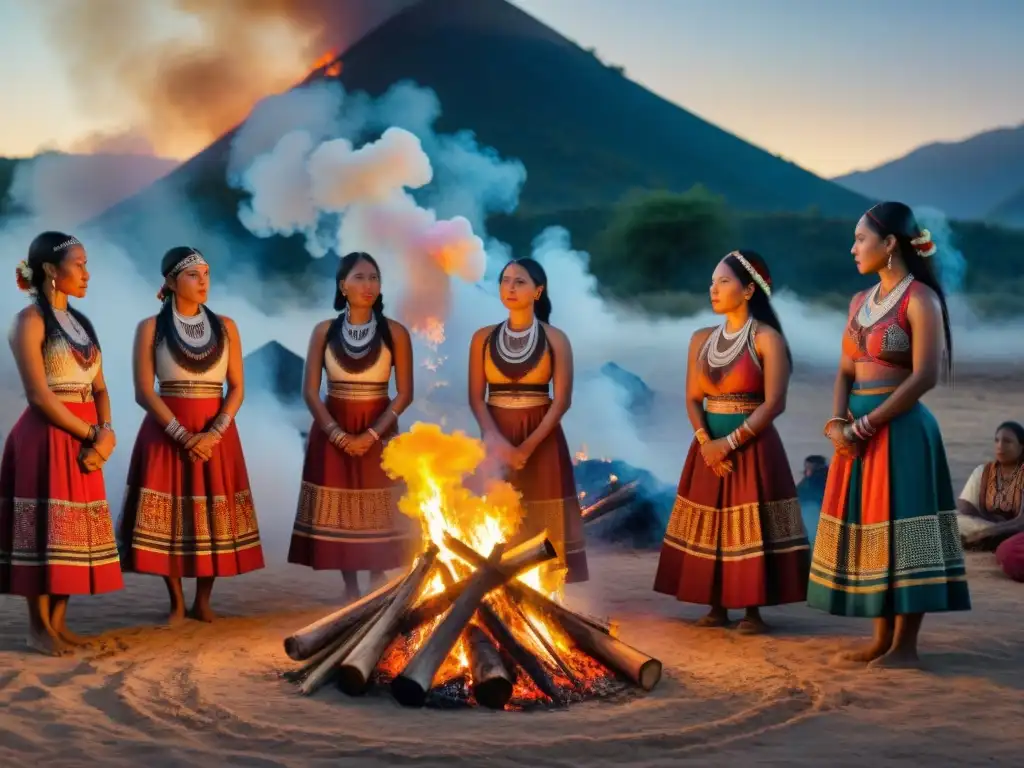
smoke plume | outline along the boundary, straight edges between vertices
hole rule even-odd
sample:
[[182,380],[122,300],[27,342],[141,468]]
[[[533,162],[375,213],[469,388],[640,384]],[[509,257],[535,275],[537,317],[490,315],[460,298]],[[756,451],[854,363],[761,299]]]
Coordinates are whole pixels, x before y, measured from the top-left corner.
[[45,14],[54,31],[54,51],[65,65],[83,109],[121,116],[122,124],[86,138],[75,148],[79,151],[147,151],[169,157],[188,157],[243,121],[258,99],[297,84],[324,53],[343,51],[376,26],[417,0],[127,0],[55,0],[45,3],[23,0],[32,12]]

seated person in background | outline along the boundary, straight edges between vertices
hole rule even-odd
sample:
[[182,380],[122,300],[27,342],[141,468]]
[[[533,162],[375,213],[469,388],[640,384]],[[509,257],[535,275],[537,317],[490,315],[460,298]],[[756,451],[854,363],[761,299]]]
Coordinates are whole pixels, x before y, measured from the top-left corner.
[[1005,539],[1024,530],[1024,442],[1024,428],[1018,422],[1006,421],[997,428],[995,436],[995,461],[977,467],[968,479],[957,503],[959,531],[965,547],[971,549],[991,551]]
[[797,485],[797,491],[798,499],[803,503],[812,503],[820,505],[823,499],[828,472],[828,466],[826,458],[820,455],[812,455],[806,457],[804,461],[804,470],[803,477]]

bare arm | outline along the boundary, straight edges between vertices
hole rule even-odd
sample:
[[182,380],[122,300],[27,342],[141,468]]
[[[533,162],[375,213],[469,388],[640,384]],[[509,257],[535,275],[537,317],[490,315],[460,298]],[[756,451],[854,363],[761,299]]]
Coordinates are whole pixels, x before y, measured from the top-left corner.
[[324,353],[327,337],[327,333],[332,321],[326,320],[318,324],[314,329],[311,335],[306,357],[303,384],[303,397],[308,409],[317,425],[327,434],[331,433],[336,423],[320,396],[324,358]]
[[981,531],[969,535],[964,537],[965,541],[973,545],[980,544],[992,538],[1003,539],[1020,532],[1024,531],[1024,515],[1019,515],[1016,517],[999,523],[995,523]]
[[755,336],[755,348],[761,360],[764,380],[764,402],[755,409],[747,419],[748,426],[755,434],[759,434],[766,429],[785,411],[788,387],[791,372],[783,337],[772,328],[762,327]]
[[233,419],[240,408],[244,399],[244,366],[240,336],[235,322],[230,318],[222,317],[228,345],[228,367],[226,376],[227,384],[227,392],[219,413]]
[[112,413],[109,395],[105,382],[101,362],[101,365],[92,384],[92,391],[100,425],[112,423]]
[[937,296],[930,290],[915,291],[908,302],[907,315],[911,328],[913,370],[910,376],[901,383],[885,401],[870,413],[869,421],[872,428],[877,429],[909,410],[929,391],[936,385],[943,352],[941,309]]
[[155,317],[150,317],[140,323],[137,328],[133,351],[133,368],[135,395],[135,401],[165,429],[175,418],[171,410],[158,395],[155,389],[155,375],[154,344],[156,321]]
[[372,427],[378,436],[382,435],[396,423],[399,417],[412,403],[414,395],[414,370],[411,338],[406,328],[396,321],[388,320],[392,338],[396,388],[396,395]]
[[704,406],[705,393],[700,383],[698,358],[700,351],[713,329],[708,327],[695,332],[691,338],[688,353],[686,377],[686,409],[692,427],[695,433],[701,430],[707,431],[707,425],[705,417]]
[[471,341],[469,360],[468,395],[469,405],[484,436],[500,433],[487,407],[485,399],[487,386],[484,365],[484,348],[488,338],[494,327],[489,326],[480,329],[475,333]]
[[29,405],[39,411],[50,423],[81,441],[89,440],[93,425],[74,415],[50,389],[47,383],[42,351],[45,338],[45,328],[42,315],[37,307],[31,306],[19,312],[10,340],[10,344]]
[[528,453],[532,453],[551,433],[558,425],[564,415],[571,407],[574,372],[573,360],[571,344],[565,334],[559,330],[546,325],[545,330],[550,344],[554,363],[553,378],[553,397],[551,405],[538,425],[520,447]]

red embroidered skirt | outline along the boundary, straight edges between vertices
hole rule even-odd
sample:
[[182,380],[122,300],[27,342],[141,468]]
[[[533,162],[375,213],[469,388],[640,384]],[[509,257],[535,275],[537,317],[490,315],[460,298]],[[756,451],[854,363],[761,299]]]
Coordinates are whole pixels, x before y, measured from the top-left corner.
[[[795,486],[783,445],[773,426],[729,456],[735,469],[721,479],[705,465],[696,439],[692,442],[679,482],[676,500],[666,532],[654,585],[657,592],[673,595],[681,601],[732,608],[741,608],[804,602],[807,593],[810,553]],[[705,415],[712,438],[725,436],[742,423],[746,415],[709,413]]]
[[[525,539],[538,534],[546,529],[562,563],[567,570],[566,583],[584,582],[589,579],[584,532],[571,455],[563,430],[558,425],[544,440],[532,454],[522,470],[510,471],[506,479],[520,492],[526,516],[516,539]],[[502,435],[514,446],[520,445],[538,426],[551,406],[549,404],[521,407],[498,407],[489,403],[489,411]]]
[[[25,596],[97,594],[119,590],[123,585],[112,521],[107,502],[102,471],[84,473],[77,462],[82,443],[66,432],[52,425],[35,409],[29,408],[21,416],[7,438],[0,467],[0,593]],[[95,403],[66,402],[65,406],[75,415],[90,423],[97,423]]]
[[[256,514],[240,439],[233,421],[207,461],[194,463],[180,445],[172,441],[152,416],[147,415],[140,428],[131,458],[123,511],[118,525],[125,570],[174,578],[221,577],[238,575],[265,567]],[[161,397],[182,426],[194,434],[206,430],[223,405],[220,397],[195,398],[165,396]]]
[[[326,433],[314,424],[310,432],[304,465],[300,495],[287,562],[311,567],[315,570],[381,571],[408,566],[414,552],[414,523],[399,512],[398,503],[402,493],[401,485],[387,476],[381,466],[384,439],[397,433],[397,424],[361,457],[350,456],[331,444]],[[373,425],[390,403],[386,393],[376,397],[328,397],[324,404],[343,431],[358,436]]]

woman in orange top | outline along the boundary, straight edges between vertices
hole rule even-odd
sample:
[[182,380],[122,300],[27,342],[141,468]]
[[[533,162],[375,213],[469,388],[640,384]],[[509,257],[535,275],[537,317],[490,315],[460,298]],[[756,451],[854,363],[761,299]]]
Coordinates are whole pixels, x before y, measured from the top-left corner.
[[919,400],[936,385],[943,358],[943,340],[950,365],[951,337],[944,295],[928,259],[936,252],[928,231],[922,231],[908,205],[885,201],[868,210],[857,224],[852,251],[861,274],[878,274],[878,284],[856,295],[851,303],[840,366],[835,383],[833,415],[825,425],[825,432],[838,452],[830,468],[813,555],[808,596],[809,605],[836,615],[874,618],[874,638],[867,646],[842,654],[845,659],[896,667],[917,665],[917,638],[925,612],[969,610],[970,601],[953,491],[938,422]]
[[734,251],[721,261],[713,274],[710,292],[713,310],[727,318],[721,327],[699,329],[691,339],[687,372],[687,409],[695,434],[679,483],[676,500],[666,533],[653,589],[684,601],[711,606],[710,612],[698,622],[698,626],[724,626],[729,622],[728,609],[746,609],[738,630],[755,634],[767,630],[758,607],[804,601],[810,549],[786,452],[772,422],[784,411],[792,358],[776,314],[770,304],[771,278],[765,261],[754,251]]

